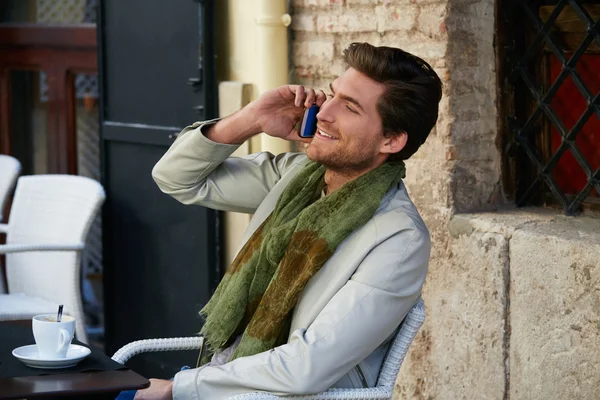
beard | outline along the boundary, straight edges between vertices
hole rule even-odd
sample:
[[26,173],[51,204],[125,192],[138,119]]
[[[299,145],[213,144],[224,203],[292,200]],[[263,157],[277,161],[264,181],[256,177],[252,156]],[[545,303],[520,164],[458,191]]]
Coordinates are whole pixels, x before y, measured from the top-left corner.
[[376,153],[367,148],[363,147],[352,149],[345,148],[329,149],[329,152],[312,143],[306,148],[306,154],[310,160],[324,165],[328,170],[345,173],[346,172],[359,172],[369,168],[375,163]]

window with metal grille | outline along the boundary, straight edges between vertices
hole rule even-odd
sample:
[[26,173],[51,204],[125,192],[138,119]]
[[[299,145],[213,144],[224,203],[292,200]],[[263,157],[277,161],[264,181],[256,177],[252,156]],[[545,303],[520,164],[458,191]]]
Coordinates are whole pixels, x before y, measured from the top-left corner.
[[597,1],[567,0],[542,1],[518,0],[505,0],[498,3],[498,70],[500,79],[499,110],[501,114],[500,127],[503,134],[503,183],[507,193],[519,206],[532,205],[560,205],[568,215],[576,215],[584,208],[598,208],[600,204],[600,6]]

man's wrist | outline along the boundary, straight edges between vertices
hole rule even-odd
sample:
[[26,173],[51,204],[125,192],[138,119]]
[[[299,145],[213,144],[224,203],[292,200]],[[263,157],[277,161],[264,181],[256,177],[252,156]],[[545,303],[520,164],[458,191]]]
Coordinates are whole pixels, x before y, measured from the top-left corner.
[[205,132],[205,136],[209,139],[217,143],[234,144],[240,144],[244,142],[257,134],[261,133],[261,129],[256,119],[251,111],[247,107],[219,121],[215,124],[209,127]]
[[173,387],[174,381],[172,380],[170,381],[169,382],[169,386],[167,388],[167,398],[171,400],[172,400],[173,396]]

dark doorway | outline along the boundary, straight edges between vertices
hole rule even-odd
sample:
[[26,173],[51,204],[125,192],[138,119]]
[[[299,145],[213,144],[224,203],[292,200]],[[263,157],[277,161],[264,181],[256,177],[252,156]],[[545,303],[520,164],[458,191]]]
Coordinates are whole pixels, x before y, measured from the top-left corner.
[[[111,355],[123,345],[134,340],[163,337],[192,336],[201,329],[201,321],[198,312],[208,300],[219,279],[219,216],[215,211],[195,206],[185,206],[160,192],[151,177],[151,170],[173,141],[176,133],[194,121],[212,118],[216,115],[216,86],[214,76],[214,55],[212,41],[213,2],[186,0],[174,4],[160,0],[102,0],[100,4],[98,27],[100,52],[101,106],[101,133],[103,168],[103,183],[108,194],[104,212],[104,273],[106,352]],[[171,378],[184,364],[195,366],[196,352],[172,353],[148,353],[134,357],[127,365],[148,377]]]

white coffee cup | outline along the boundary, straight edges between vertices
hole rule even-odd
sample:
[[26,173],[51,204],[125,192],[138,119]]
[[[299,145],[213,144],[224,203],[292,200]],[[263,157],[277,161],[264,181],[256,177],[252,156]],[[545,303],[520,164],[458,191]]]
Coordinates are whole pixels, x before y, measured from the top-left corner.
[[72,316],[62,315],[61,322],[57,322],[57,318],[56,314],[45,314],[33,317],[32,324],[33,333],[39,354],[41,359],[50,359],[65,358],[66,354],[74,335],[75,325],[75,320]]

